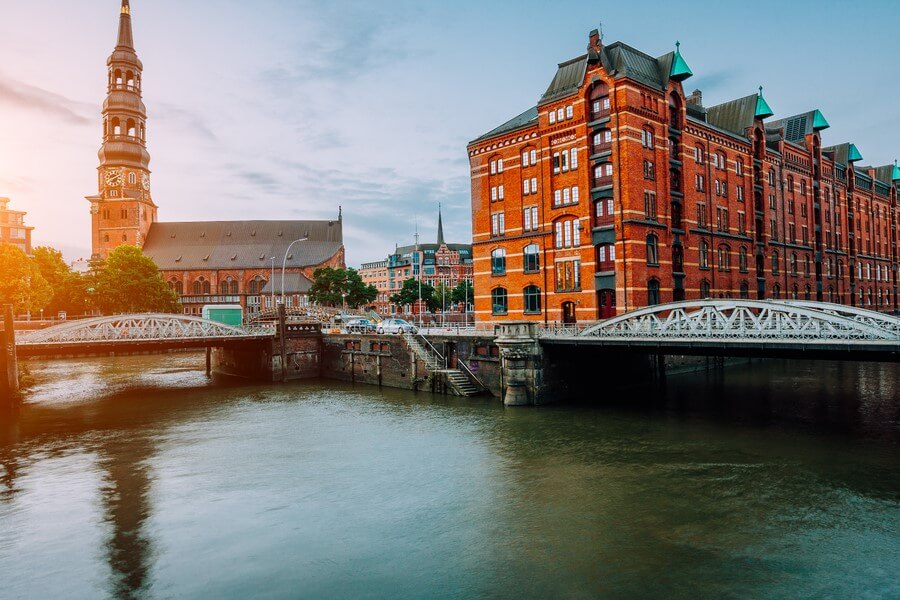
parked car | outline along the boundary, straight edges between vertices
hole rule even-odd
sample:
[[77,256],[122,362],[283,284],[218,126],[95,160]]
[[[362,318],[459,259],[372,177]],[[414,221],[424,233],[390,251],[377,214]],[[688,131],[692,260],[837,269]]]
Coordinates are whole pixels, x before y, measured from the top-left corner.
[[382,334],[399,334],[408,332],[413,333],[418,333],[418,329],[413,325],[403,319],[395,318],[390,318],[384,320],[377,325],[377,333]]
[[364,318],[351,318],[346,321],[345,326],[347,333],[359,333],[363,334],[374,333],[376,330],[376,326],[370,319]]

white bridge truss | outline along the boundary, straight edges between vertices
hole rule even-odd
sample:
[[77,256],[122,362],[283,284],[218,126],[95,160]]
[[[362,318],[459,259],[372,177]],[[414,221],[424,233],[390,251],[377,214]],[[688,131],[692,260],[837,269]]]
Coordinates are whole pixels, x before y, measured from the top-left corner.
[[193,316],[176,314],[140,314],[102,317],[71,321],[41,330],[24,332],[17,335],[16,345],[85,344],[119,342],[166,342],[256,338],[272,334],[261,329],[245,329]]
[[830,345],[841,344],[866,344],[900,346],[900,319],[876,312],[836,304],[805,301],[784,301],[718,299],[676,302],[639,309],[589,326],[579,331],[570,328],[546,329],[540,334],[543,339],[582,339],[586,338],[643,342],[666,341],[673,342],[760,343],[774,342],[801,345],[813,343]]

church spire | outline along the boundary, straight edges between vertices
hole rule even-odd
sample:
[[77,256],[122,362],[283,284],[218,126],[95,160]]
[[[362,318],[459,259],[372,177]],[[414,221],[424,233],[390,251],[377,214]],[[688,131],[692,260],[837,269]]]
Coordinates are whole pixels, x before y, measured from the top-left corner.
[[117,48],[121,48],[134,49],[133,35],[131,21],[129,0],[122,0],[120,15],[120,19],[118,35]]
[[438,246],[445,245],[444,236],[442,221],[441,207],[439,203],[438,233],[437,236],[437,242]]

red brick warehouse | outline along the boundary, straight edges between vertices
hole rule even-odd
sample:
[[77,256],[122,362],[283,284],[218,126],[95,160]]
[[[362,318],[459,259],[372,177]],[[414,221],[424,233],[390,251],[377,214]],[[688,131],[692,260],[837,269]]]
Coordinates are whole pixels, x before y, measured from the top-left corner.
[[705,108],[699,89],[686,96],[682,83],[693,74],[678,49],[655,58],[620,42],[604,45],[596,29],[590,33],[587,53],[562,63],[537,105],[471,142],[468,147],[471,168],[476,311],[479,321],[522,319],[571,322],[603,318],[645,306],[676,300],[720,297],[813,299],[881,310],[897,310],[897,188],[900,176],[896,163],[877,167],[857,166],[863,158],[852,142],[823,148],[821,134],[829,125],[818,109],[776,121],[761,92]]

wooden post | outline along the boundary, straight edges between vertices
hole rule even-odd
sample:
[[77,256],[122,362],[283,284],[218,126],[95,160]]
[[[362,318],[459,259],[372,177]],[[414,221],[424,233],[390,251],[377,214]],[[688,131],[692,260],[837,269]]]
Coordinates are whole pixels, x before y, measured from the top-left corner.
[[4,347],[2,350],[4,354],[6,370],[3,374],[5,386],[11,396],[15,394],[19,388],[14,322],[13,311],[12,305],[4,305],[4,327],[5,331],[4,340]]
[[278,326],[280,342],[281,372],[281,381],[284,382],[287,380],[286,347],[286,311],[284,303],[278,305],[277,309],[278,321]]
[[211,371],[211,347],[207,346],[206,349],[206,357],[205,355],[206,363],[206,375],[210,377]]

